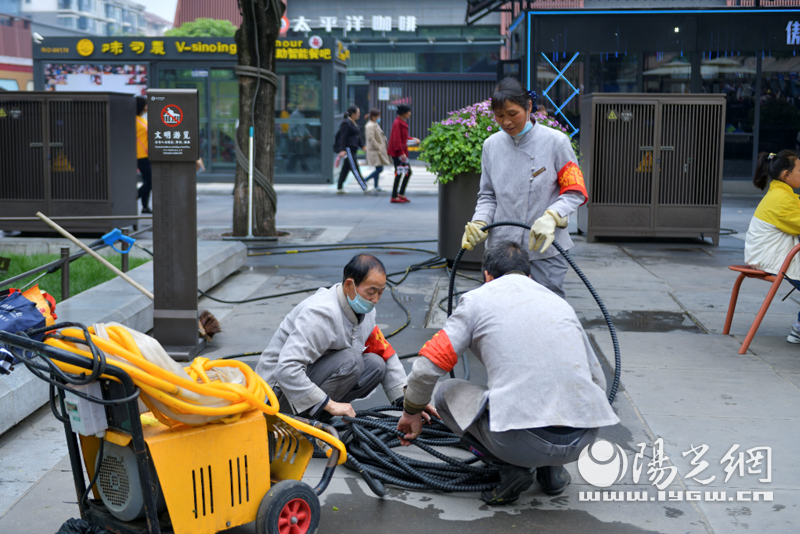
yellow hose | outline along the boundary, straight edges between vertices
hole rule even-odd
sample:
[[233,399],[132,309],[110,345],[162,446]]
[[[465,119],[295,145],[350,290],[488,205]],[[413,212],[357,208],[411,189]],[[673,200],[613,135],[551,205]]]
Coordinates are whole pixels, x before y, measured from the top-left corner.
[[[325,432],[278,413],[279,405],[276,397],[270,386],[246,364],[235,360],[211,360],[201,357],[196,358],[184,369],[190,378],[181,377],[145,359],[131,334],[123,327],[109,324],[106,328],[109,339],[104,339],[95,335],[93,329],[89,329],[92,343],[101,351],[115,356],[125,361],[108,360],[107,365],[116,367],[126,372],[145,395],[139,397],[160,422],[170,427],[180,423],[159,410],[152,401],[158,401],[177,414],[191,414],[221,418],[217,422],[229,423],[237,421],[242,414],[252,410],[259,410],[268,415],[276,416],[295,428],[322,440],[340,451],[339,465],[346,461],[346,449],[342,443]],[[237,369],[245,376],[245,385],[212,380],[207,374],[214,369],[224,367]],[[45,343],[91,360],[94,356],[82,345],[56,338],[48,338]],[[230,402],[227,406],[213,407],[198,404],[201,395]],[[61,329],[62,336],[84,340],[85,336],[83,330],[72,328]],[[55,361],[56,365],[64,371],[74,374],[86,373],[86,369]],[[104,374],[103,378],[117,380]]]

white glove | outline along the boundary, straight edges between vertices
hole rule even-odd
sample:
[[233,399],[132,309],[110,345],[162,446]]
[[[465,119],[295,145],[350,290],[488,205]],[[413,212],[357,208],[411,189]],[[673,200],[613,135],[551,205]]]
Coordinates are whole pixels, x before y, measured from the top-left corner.
[[544,215],[535,221],[531,229],[529,236],[529,250],[534,250],[541,246],[540,253],[544,253],[554,240],[554,234],[556,227],[565,228],[568,223],[568,217],[562,217],[554,210],[547,210]]
[[488,232],[481,230],[486,224],[485,222],[476,220],[468,223],[465,227],[465,232],[462,238],[462,248],[466,249],[471,251],[477,245],[488,239]]

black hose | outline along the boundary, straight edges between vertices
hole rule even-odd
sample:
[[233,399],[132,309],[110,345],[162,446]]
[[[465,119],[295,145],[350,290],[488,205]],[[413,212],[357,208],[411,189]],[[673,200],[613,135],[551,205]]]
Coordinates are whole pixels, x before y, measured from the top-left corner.
[[[456,435],[438,419],[432,419],[430,424],[423,425],[422,434],[410,443],[441,461],[439,462],[423,461],[397,453],[393,449],[399,446],[403,433],[396,430],[399,418],[384,412],[402,412],[402,407],[383,406],[357,412],[356,418],[342,417],[349,424],[340,436],[348,451],[348,457],[345,466],[381,482],[408,489],[456,492],[461,491],[473,492],[494,488],[499,480],[497,468],[474,464],[480,460],[476,457],[461,460],[442,453],[440,449],[446,447],[467,450]],[[372,488],[377,495],[382,494]]]
[[[568,253],[554,240],[552,244],[565,259],[584,283],[597,303],[608,326],[614,348],[615,360],[614,378],[611,386],[608,392],[608,399],[609,403],[613,403],[618,390],[620,378],[621,366],[621,359],[619,345],[615,328],[611,319],[610,315],[595,289]],[[461,248],[454,261],[451,273],[449,288],[448,303],[448,317],[452,312],[452,299],[454,295],[455,279],[455,273],[463,255],[466,249]],[[482,228],[483,232],[499,226],[514,226],[529,230],[530,226],[520,222],[510,221],[500,221],[488,225]]]
[[89,493],[96,483],[98,478],[103,458],[104,450],[105,439],[100,439],[100,444],[98,452],[95,463],[95,467],[94,474],[88,486],[85,490],[81,498],[81,502],[84,506],[85,504]]

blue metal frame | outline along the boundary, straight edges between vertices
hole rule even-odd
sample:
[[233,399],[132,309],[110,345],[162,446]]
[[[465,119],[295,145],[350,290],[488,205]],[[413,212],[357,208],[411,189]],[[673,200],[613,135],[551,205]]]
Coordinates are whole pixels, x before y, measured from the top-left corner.
[[[544,52],[540,53],[553,68],[556,71],[557,75],[547,88],[543,92],[543,96],[547,98],[556,109],[554,115],[560,115],[573,130],[569,136],[572,137],[579,132],[579,129],[574,126],[564,114],[562,110],[574,97],[580,93],[578,89],[574,87],[564,74],[569,67],[578,57],[581,54],[577,51],[561,71],[550,60]],[[554,102],[552,98],[549,96],[548,92],[555,84],[561,77],[573,90],[573,92],[560,106]]]

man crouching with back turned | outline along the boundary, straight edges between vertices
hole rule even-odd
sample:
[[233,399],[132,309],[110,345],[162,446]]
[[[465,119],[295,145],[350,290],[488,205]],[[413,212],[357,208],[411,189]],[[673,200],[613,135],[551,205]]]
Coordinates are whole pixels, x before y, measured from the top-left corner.
[[[283,321],[257,363],[256,372],[276,391],[282,412],[326,422],[333,416],[356,416],[351,401],[368,396],[380,383],[389,400],[395,403],[402,402],[403,390],[406,383],[406,373],[395,351],[386,340],[376,324],[374,307],[379,301],[386,286],[386,275],[384,265],[374,256],[362,254],[352,258],[343,270],[343,282],[330,288],[322,288],[295,307]],[[431,407],[430,413],[437,414]]]
[[505,241],[486,250],[483,263],[485,284],[461,297],[458,307],[442,329],[422,348],[410,374],[404,402],[404,411],[397,428],[405,434],[404,446],[420,435],[422,422],[421,413],[431,398],[438,379],[451,371],[468,347],[485,366],[488,376],[488,388],[456,378],[444,380],[436,391],[434,403],[444,423],[487,463],[499,467],[501,483],[493,489],[482,492],[482,499],[489,505],[512,503],[533,484],[533,473],[547,495],[561,494],[570,482],[570,475],[562,465],[578,460],[581,451],[596,439],[599,427],[617,424],[619,420],[605,397],[605,376],[574,311],[563,299],[530,278],[528,254],[515,243]]

